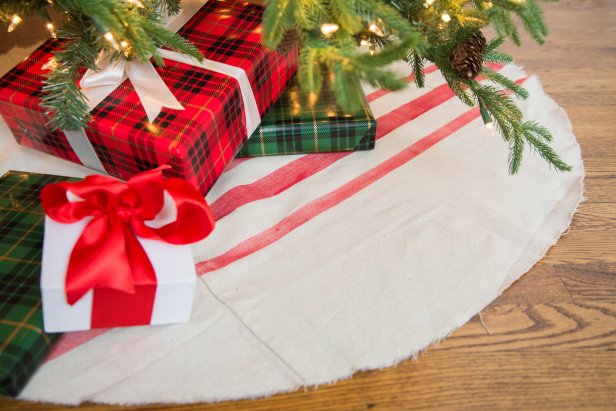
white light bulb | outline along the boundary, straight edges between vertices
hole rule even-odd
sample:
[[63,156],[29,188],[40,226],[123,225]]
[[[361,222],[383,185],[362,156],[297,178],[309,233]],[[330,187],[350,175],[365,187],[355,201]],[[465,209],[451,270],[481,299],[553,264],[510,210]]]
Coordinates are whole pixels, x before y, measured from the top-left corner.
[[445,12],[441,15],[441,19],[446,23],[447,23],[451,20],[451,16],[446,12]]
[[126,0],[127,3],[134,5],[140,8],[144,8],[144,6],[142,2],[138,0]]
[[56,34],[54,25],[50,22],[49,21],[46,25],[46,27],[49,31],[54,39],[55,37],[56,39]]
[[106,32],[104,35],[104,37],[113,48],[117,50],[120,50],[120,46],[116,40],[111,32]]
[[379,36],[383,36],[384,34],[380,28],[375,24],[374,23],[369,26],[369,31],[373,32],[374,33]]
[[337,24],[331,23],[326,23],[321,26],[321,32],[326,36],[331,34],[335,32],[339,29],[339,26]]
[[20,16],[16,14],[12,16],[11,21],[7,29],[8,32],[10,32],[14,31],[16,27],[20,24],[22,20]]

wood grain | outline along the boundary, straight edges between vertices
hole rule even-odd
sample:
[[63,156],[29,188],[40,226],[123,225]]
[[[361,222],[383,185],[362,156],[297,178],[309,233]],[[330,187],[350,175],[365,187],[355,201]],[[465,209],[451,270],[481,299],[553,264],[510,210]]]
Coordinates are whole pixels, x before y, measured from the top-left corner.
[[[359,373],[351,379],[332,385],[257,400],[208,404],[136,407],[131,408],[85,405],[87,410],[159,409],[180,411],[197,410],[403,410],[428,409],[511,410],[616,409],[616,149],[616,23],[616,2],[605,0],[566,0],[544,6],[551,31],[546,46],[540,48],[527,40],[524,48],[508,47],[530,74],[539,75],[546,91],[567,111],[581,145],[586,166],[586,202],[582,204],[569,233],[561,239],[535,267],[481,313],[438,346],[432,347],[417,360],[408,360],[393,368]],[[5,400],[1,404],[3,409],[18,411],[33,410],[65,410],[70,408]]]

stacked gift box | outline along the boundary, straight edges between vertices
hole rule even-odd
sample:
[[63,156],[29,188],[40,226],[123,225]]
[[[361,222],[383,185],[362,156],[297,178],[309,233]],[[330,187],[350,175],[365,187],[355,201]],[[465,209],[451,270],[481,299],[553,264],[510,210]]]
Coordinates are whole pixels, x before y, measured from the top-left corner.
[[242,147],[236,157],[246,157],[291,154],[370,150],[375,147],[376,124],[363,92],[359,86],[355,89],[361,103],[354,109],[345,111],[337,104],[334,91],[335,77],[324,68],[323,73],[324,82],[318,99],[314,102],[307,91],[302,90],[296,76],[278,101],[271,107],[250,139]]
[[[261,6],[238,1],[213,0],[206,3],[177,32],[195,44],[207,60],[208,68],[181,59],[165,58],[165,65],[155,69],[183,109],[164,107],[153,115],[144,107],[130,78],[123,80],[92,108],[92,121],[82,130],[53,130],[40,104],[43,82],[59,40],[50,39],[0,80],[0,112],[18,144],[86,166],[128,182],[119,192],[141,192],[135,181],[143,181],[143,175],[155,176],[156,183],[163,187],[176,187],[163,177],[179,178],[196,189],[201,200],[234,157],[303,154],[374,149],[376,124],[361,88],[356,87],[361,104],[353,110],[343,110],[335,103],[333,74],[323,71],[324,83],[318,100],[311,99],[294,78],[297,61],[297,48],[283,53],[266,50],[261,44]],[[153,318],[153,292],[127,286],[125,290],[98,288],[74,296],[69,288],[73,246],[87,227],[86,221],[54,221],[52,207],[43,211],[38,197],[44,185],[55,186],[68,178],[12,171],[0,179],[1,265],[0,343],[3,347],[0,358],[2,368],[0,394],[17,396],[60,334],[47,333],[91,328],[188,321],[194,288],[194,268],[188,246],[177,243],[161,247],[184,247],[181,258],[187,262],[185,279],[164,280],[164,261],[150,261],[156,277],[148,287],[181,287],[185,294],[178,310],[159,307],[155,310],[161,318]],[[135,319],[123,318],[122,312],[106,313],[112,305],[131,307],[132,293],[151,295],[144,318]],[[72,196],[70,186],[62,186],[66,203],[85,199]],[[114,183],[109,180],[86,179],[86,184],[103,187]],[[156,200],[163,209],[162,188]],[[134,240],[141,244],[144,233],[138,233]],[[142,244],[147,260],[152,250]],[[110,301],[107,305],[100,303],[102,294]],[[108,201],[120,201],[123,193]],[[41,261],[45,264],[41,282]],[[92,303],[92,294],[100,296]],[[43,231],[47,240],[43,248]]]

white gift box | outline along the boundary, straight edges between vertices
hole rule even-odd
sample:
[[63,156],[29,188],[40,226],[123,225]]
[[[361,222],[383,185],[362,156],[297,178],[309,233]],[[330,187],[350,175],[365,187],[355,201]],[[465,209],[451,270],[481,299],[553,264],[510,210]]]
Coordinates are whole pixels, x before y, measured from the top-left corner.
[[[67,302],[65,284],[68,262],[74,246],[91,217],[72,224],[59,223],[46,216],[45,223],[41,281],[44,328],[45,332],[60,332],[92,329],[91,322],[93,306],[93,290],[88,291],[79,301],[72,305]],[[189,320],[196,287],[196,274],[191,245],[175,245],[137,237],[150,260],[156,275],[157,283],[150,324],[162,324],[186,322]],[[174,219],[174,209],[169,211],[170,196],[165,192],[165,207],[159,216],[148,225],[159,227]]]

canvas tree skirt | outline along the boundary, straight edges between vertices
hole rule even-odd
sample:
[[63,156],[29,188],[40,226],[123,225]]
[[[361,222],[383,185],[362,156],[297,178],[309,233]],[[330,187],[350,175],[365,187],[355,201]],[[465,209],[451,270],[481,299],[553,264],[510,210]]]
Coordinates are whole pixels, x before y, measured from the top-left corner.
[[[492,136],[483,124],[477,110],[470,110],[455,98],[437,71],[428,73],[426,89],[395,93],[366,89],[379,127],[377,148],[371,152],[263,158],[235,161],[207,197],[219,221],[213,236],[194,246],[201,280],[190,324],[82,332],[65,336],[22,393],[20,398],[66,403],[89,401],[112,403],[183,402],[249,398],[335,381],[360,370],[386,367],[415,354],[465,323],[537,262],[567,228],[582,197],[583,166],[579,147],[565,113],[544,93],[537,78],[529,77],[518,67],[508,66],[500,71],[528,87],[532,97],[522,105],[527,118],[541,122],[554,132],[556,151],[575,168],[569,173],[556,173],[541,159],[527,151],[519,176],[507,175],[508,148],[498,135]],[[0,163],[3,172],[9,168],[77,176],[89,171],[17,146],[3,135]]]

